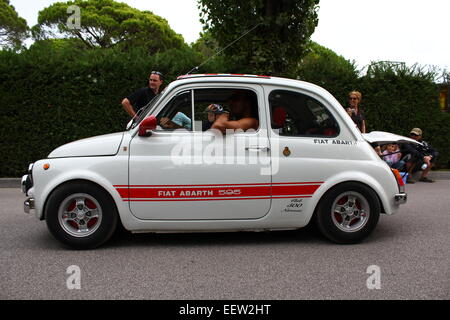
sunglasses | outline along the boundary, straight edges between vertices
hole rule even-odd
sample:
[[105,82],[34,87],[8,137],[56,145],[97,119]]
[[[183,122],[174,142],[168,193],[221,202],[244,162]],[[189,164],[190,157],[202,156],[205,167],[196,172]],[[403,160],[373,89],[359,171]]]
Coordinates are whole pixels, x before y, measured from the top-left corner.
[[358,100],[358,98],[351,97],[351,98],[348,99],[350,100]]
[[414,133],[410,133],[410,136],[420,136]]
[[161,72],[157,71],[153,71],[152,70],[151,75],[154,74],[158,75],[160,78],[161,80],[163,78],[163,74]]

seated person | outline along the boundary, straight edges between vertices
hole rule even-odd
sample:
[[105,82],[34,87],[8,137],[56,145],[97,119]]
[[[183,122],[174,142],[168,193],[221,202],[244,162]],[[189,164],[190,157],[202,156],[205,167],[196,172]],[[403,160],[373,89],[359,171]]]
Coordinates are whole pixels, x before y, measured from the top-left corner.
[[382,150],[380,146],[379,145],[375,143],[376,144],[372,144],[372,146],[377,154],[381,157],[383,156]]
[[280,106],[274,106],[272,109],[272,128],[275,129],[279,129],[279,132],[282,133],[285,131],[284,128],[286,123],[287,113],[284,107]]
[[422,173],[419,181],[424,182],[433,182],[435,181],[427,177],[427,176],[435,162],[438,152],[427,143],[426,141],[422,140],[422,130],[419,128],[413,128],[410,133],[410,138],[422,143],[421,145],[417,144],[405,144],[403,152],[408,158],[406,165],[409,175],[406,183],[416,183],[411,177],[413,173],[417,171],[422,169]]
[[276,129],[277,128],[283,128],[287,117],[287,113],[284,107],[280,106],[274,106],[272,110],[272,114],[273,120],[272,127]]
[[221,105],[217,104],[211,104],[204,110],[207,114],[207,121],[202,123],[202,131],[210,130],[212,126],[220,114],[224,113],[228,113]]
[[191,119],[181,112],[177,112],[175,116],[174,116],[171,121],[168,117],[164,117],[160,119],[160,124],[162,128],[167,129],[173,129],[184,128],[190,131],[192,128],[192,123]]
[[212,126],[212,128],[217,129],[224,133],[226,132],[226,129],[241,129],[245,131],[249,129],[253,129],[257,130],[259,126],[259,122],[257,119],[257,115],[254,109],[252,98],[247,92],[243,91],[237,91],[231,98],[229,103],[230,107],[230,113],[223,113],[217,116],[215,121]]
[[405,161],[401,160],[401,153],[398,144],[388,144],[386,148],[382,153],[382,155],[381,155],[383,159],[391,168],[396,169],[401,169],[405,165]]

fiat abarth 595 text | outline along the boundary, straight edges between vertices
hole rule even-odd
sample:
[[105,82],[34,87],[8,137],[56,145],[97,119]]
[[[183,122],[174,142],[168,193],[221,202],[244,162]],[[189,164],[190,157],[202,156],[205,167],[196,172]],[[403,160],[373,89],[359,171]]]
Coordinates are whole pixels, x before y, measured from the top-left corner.
[[[403,180],[398,171],[390,169],[374,150],[373,143],[416,142],[408,138],[383,132],[361,134],[344,109],[332,95],[316,85],[295,80],[263,76],[210,74],[181,76],[158,95],[129,122],[125,131],[81,140],[64,145],[51,152],[47,158],[31,164],[26,175],[22,179],[22,190],[28,197],[24,204],[26,213],[33,209],[38,219],[45,220],[51,233],[63,243],[75,248],[94,248],[108,240],[120,222],[130,232],[195,232],[284,230],[301,228],[313,220],[328,239],[338,243],[355,243],[368,236],[377,224],[380,213],[394,214],[406,199]],[[230,127],[217,126],[217,118],[225,118]],[[248,118],[246,129],[238,127],[243,116]]]

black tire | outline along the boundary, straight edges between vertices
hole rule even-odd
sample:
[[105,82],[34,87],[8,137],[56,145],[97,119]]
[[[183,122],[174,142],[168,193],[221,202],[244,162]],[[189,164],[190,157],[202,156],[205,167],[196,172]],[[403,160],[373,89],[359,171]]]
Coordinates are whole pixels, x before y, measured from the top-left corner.
[[[347,182],[338,185],[326,193],[321,200],[318,207],[316,215],[316,223],[318,228],[323,235],[332,241],[341,244],[349,244],[358,243],[369,235],[374,229],[378,222],[380,214],[380,205],[379,200],[375,192],[369,187],[360,183],[354,182]],[[335,213],[340,211],[341,214]]]
[[[45,208],[45,217],[48,228],[52,235],[64,244],[75,249],[92,249],[101,245],[111,238],[117,227],[118,221],[118,213],[114,202],[111,196],[101,188],[91,183],[84,181],[75,181],[64,184],[60,186],[52,192],[47,201]],[[73,206],[72,197],[76,205],[74,209],[80,208],[80,215],[83,215],[84,210],[89,211],[80,219],[76,216],[77,222],[66,217],[77,213],[67,213],[68,209]],[[91,222],[91,229],[81,230],[77,230],[77,226],[86,226],[87,229]],[[82,209],[82,199],[84,199],[84,209]],[[98,214],[97,218],[90,218]],[[89,205],[94,209],[88,209]],[[76,199],[80,199],[78,203]]]

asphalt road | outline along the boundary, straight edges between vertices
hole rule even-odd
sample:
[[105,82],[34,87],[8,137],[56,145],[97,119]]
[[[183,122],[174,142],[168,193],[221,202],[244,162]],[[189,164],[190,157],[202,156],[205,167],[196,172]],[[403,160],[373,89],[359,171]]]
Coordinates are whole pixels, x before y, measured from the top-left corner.
[[[101,248],[90,251],[72,251],[61,246],[47,231],[45,222],[37,221],[33,215],[24,214],[22,208],[24,197],[18,189],[0,189],[0,299],[374,299],[449,299],[450,291],[449,251],[450,247],[450,180],[442,180],[432,184],[420,183],[408,185],[409,201],[396,216],[382,216],[374,233],[362,244],[342,246],[329,243],[313,227],[300,230],[266,233],[181,234],[120,234]],[[70,275],[65,272],[70,265],[79,266],[81,273],[80,289],[68,289],[66,283]],[[366,282],[373,275],[366,272],[371,264],[380,267],[380,289],[368,289]]]

